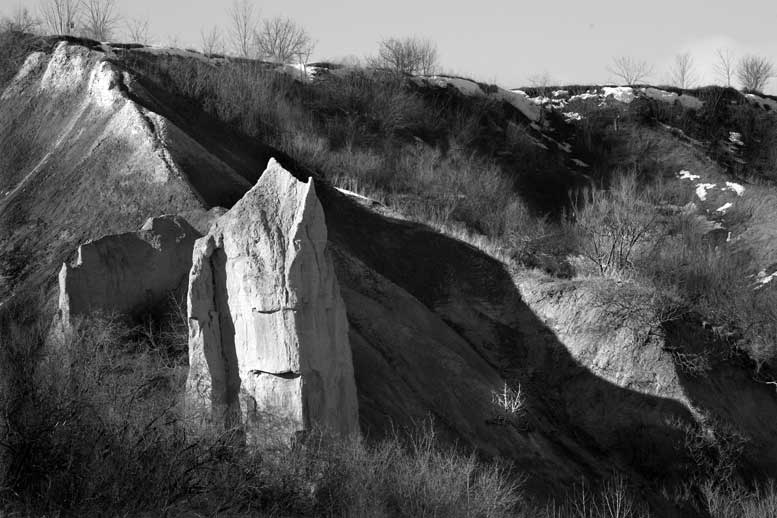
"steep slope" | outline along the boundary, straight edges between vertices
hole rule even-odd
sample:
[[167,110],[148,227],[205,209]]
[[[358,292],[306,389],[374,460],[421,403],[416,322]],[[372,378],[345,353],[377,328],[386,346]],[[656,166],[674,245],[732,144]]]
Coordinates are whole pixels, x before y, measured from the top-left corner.
[[106,60],[103,53],[60,41],[50,54],[39,52],[31,55],[0,97],[0,225],[0,253],[4,258],[0,278],[6,278],[5,290],[0,285],[0,299],[5,298],[14,286],[29,281],[41,285],[44,277],[60,264],[77,243],[106,234],[137,229],[148,217],[160,214],[176,214],[186,211],[201,212],[213,206],[232,204],[252,184],[168,119],[140,104],[145,97],[153,104],[147,93],[128,76]]

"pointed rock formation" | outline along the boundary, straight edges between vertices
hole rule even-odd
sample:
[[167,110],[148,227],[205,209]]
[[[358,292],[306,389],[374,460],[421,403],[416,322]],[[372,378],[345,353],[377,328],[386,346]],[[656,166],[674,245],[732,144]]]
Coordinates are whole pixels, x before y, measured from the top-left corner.
[[61,322],[68,328],[72,318],[98,311],[136,316],[151,309],[168,305],[170,293],[182,293],[191,264],[191,254],[196,239],[201,235],[182,218],[175,216],[163,216],[149,219],[140,231],[106,236],[79,246],[75,262],[63,264],[59,276],[59,307]]
[[243,427],[250,443],[284,441],[316,426],[344,435],[359,432],[357,401],[346,314],[327,245],[327,231],[324,213],[316,195],[312,179],[303,184],[272,159],[257,184],[195,244],[188,298],[190,371],[187,382],[187,410],[192,417],[209,421],[218,428]]

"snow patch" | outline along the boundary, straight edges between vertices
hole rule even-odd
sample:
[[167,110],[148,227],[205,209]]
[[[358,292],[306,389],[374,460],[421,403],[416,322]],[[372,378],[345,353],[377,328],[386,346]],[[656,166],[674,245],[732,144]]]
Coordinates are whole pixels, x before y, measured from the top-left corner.
[[762,287],[768,284],[777,277],[777,271],[770,274],[766,274],[766,270],[761,270],[756,276],[756,281],[758,284],[755,289],[763,288]]
[[738,196],[742,196],[745,191],[745,188],[740,184],[732,182],[726,182],[726,188],[723,190],[727,190],[734,191],[737,195]]
[[628,104],[632,102],[635,97],[633,88],[629,87],[603,87],[603,93],[605,98],[609,97],[613,97],[616,101],[622,102]]
[[677,175],[679,179],[687,180],[691,180],[692,181],[700,179],[700,175],[695,175],[686,170],[681,170]]
[[743,146],[744,144],[742,140],[741,141],[742,137],[741,133],[735,132],[730,132],[729,135],[729,141],[736,145]]
[[595,92],[591,92],[589,91],[582,94],[580,94],[573,96],[569,98],[569,102],[575,101],[576,100],[580,100],[599,99],[600,95]]
[[731,202],[728,202],[723,205],[724,206],[719,207],[716,211],[717,212],[725,214],[733,205]]
[[707,195],[707,191],[715,188],[717,184],[703,183],[697,185],[696,192],[697,197],[701,200],[705,202]]
[[562,114],[566,122],[579,121],[583,119],[582,115],[576,112],[564,112]]

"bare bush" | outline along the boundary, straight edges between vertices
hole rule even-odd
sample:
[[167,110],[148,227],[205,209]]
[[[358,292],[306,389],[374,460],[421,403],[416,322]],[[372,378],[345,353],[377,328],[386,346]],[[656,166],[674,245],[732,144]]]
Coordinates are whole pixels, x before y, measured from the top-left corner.
[[126,21],[126,27],[127,35],[131,43],[138,43],[146,45],[150,43],[150,39],[149,18],[133,18]]
[[111,39],[120,21],[120,16],[116,9],[116,0],[82,0],[81,4],[82,14],[82,34],[87,37],[100,41],[106,41]]
[[717,60],[714,66],[714,69],[717,77],[725,86],[730,87],[732,86],[732,81],[735,71],[735,62],[734,55],[731,49],[724,48],[716,50],[716,56]]
[[253,40],[257,25],[256,15],[254,5],[248,0],[235,0],[232,5],[227,11],[230,22],[229,31],[229,38],[235,53],[242,57],[249,57],[254,53]]
[[17,5],[10,16],[0,19],[0,31],[6,31],[24,33],[35,33],[41,25],[41,21],[30,13],[30,12],[27,8],[20,5]]
[[616,274],[632,268],[632,259],[637,249],[649,241],[657,223],[657,216],[645,193],[640,188],[634,175],[627,175],[618,179],[608,192],[593,188],[583,194],[583,199],[572,199],[572,206],[576,223],[571,230],[576,234],[580,250],[584,257],[593,263],[602,275]]
[[40,7],[41,16],[48,31],[54,34],[68,35],[73,34],[77,27],[77,23],[80,12],[80,0],[42,0]]
[[385,68],[399,73],[431,75],[435,73],[438,67],[438,55],[436,45],[429,40],[414,37],[406,38],[390,38],[382,40],[379,44],[378,56],[371,60],[371,65],[380,68]]
[[697,78],[694,61],[690,53],[685,53],[676,55],[674,64],[671,71],[671,81],[673,85],[683,89],[691,88],[697,83]]
[[209,32],[203,29],[200,32],[202,52],[207,55],[215,54],[224,52],[224,44],[221,32],[218,26],[213,26]]
[[775,74],[775,69],[773,64],[768,58],[760,56],[751,55],[743,58],[738,62],[736,73],[743,90],[754,91],[762,91],[768,82]]
[[300,63],[306,63],[316,45],[305,29],[289,18],[276,17],[263,22],[261,30],[255,33],[255,43],[259,57],[281,63],[288,63],[294,60]]
[[626,56],[619,56],[614,58],[611,65],[607,67],[607,70],[618,78],[626,85],[632,85],[643,81],[653,73],[653,67],[644,60],[639,60]]

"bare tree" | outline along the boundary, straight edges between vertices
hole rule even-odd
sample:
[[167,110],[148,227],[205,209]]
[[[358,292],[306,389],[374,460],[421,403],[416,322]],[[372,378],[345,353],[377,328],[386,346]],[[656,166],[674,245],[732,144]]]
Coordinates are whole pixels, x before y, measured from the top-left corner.
[[726,48],[722,49],[720,48],[716,50],[717,61],[714,66],[715,73],[719,80],[728,87],[732,87],[732,81],[735,71],[735,62],[734,53],[729,49]]
[[736,72],[738,78],[741,84],[743,90],[762,91],[769,79],[775,75],[775,71],[773,63],[765,57],[751,55],[743,58],[739,61]]
[[399,39],[395,38],[388,38],[379,42],[378,56],[370,60],[370,64],[377,67],[386,68],[401,73],[430,75],[435,73],[438,67],[438,55],[436,45],[429,40],[412,37]]
[[134,18],[127,21],[126,24],[127,35],[131,42],[147,45],[150,41],[150,32],[149,28],[150,24],[147,16],[142,18]]
[[549,73],[546,71],[528,77],[529,84],[534,88],[538,89],[541,95],[546,96],[548,95],[550,86],[552,85],[553,81]]
[[287,63],[295,59],[302,63],[306,62],[313,50],[315,45],[305,29],[288,18],[276,17],[263,22],[261,31],[255,34],[256,47],[260,57],[281,63]]
[[82,0],[82,9],[83,15],[82,28],[82,32],[84,36],[100,41],[106,41],[112,38],[114,32],[120,21],[120,17],[116,9],[116,0]]
[[625,85],[633,85],[645,80],[653,71],[653,67],[643,60],[639,60],[626,56],[620,56],[613,58],[612,64],[606,68],[607,70],[622,80]]
[[35,33],[41,24],[40,20],[32,15],[28,9],[20,4],[18,4],[9,17],[4,17],[0,23],[0,30],[5,31],[28,33]]
[[213,26],[209,32],[203,29],[200,32],[202,52],[207,55],[223,53],[224,49],[224,45],[222,35],[218,26]]
[[228,10],[228,14],[230,21],[229,36],[234,50],[239,56],[248,57],[253,54],[253,40],[257,25],[256,15],[253,3],[248,0],[234,0],[233,4]]
[[42,0],[40,4],[40,13],[47,30],[55,34],[71,35],[75,31],[79,13],[80,4],[79,0]]
[[671,71],[671,82],[673,85],[683,89],[691,88],[697,83],[697,78],[694,61],[690,53],[683,53],[675,56],[675,61]]

